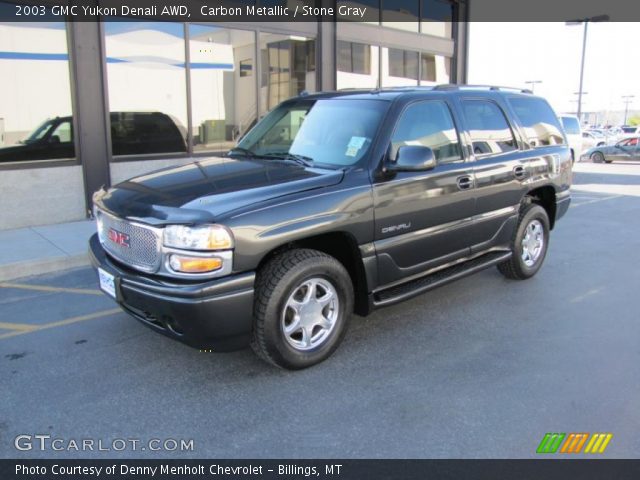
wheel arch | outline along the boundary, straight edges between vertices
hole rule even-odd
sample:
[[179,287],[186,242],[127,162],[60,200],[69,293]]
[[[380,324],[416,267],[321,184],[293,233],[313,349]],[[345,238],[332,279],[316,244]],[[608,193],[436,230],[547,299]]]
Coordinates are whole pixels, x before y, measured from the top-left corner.
[[285,251],[298,248],[307,248],[317,250],[336,258],[345,268],[349,274],[354,288],[354,313],[365,316],[369,313],[368,288],[367,276],[358,243],[352,234],[342,231],[335,231],[316,235],[296,240],[279,246],[271,250],[262,258],[257,267],[258,271],[273,257]]
[[534,189],[528,192],[525,197],[525,202],[529,202],[537,204],[544,208],[547,213],[549,220],[550,229],[554,229],[556,214],[556,192],[554,187],[550,185],[546,185]]

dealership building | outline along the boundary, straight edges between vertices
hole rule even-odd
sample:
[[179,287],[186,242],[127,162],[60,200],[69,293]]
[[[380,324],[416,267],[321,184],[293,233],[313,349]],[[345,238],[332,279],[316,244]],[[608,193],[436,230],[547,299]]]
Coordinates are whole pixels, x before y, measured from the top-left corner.
[[356,88],[377,88],[464,82],[466,78],[467,24],[466,2],[443,0],[338,0],[337,4],[366,6],[378,20],[374,22],[188,23],[140,21],[0,23],[0,206],[0,230],[86,219],[93,192],[131,177],[225,152],[261,117],[280,102],[304,92]]

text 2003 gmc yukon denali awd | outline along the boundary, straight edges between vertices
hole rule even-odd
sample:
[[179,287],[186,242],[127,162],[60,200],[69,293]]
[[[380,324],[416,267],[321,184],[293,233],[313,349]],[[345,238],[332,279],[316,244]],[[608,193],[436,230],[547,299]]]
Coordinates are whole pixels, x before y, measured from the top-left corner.
[[224,158],[201,158],[191,164],[135,178],[94,196],[98,233],[89,241],[93,262],[98,269],[101,287],[128,312],[157,331],[196,347],[227,351],[250,344],[260,357],[279,366],[294,369],[307,367],[328,358],[343,338],[352,312],[363,315],[493,265],[509,278],[525,279],[534,275],[543,263],[554,223],[567,211],[570,201],[571,157],[560,122],[546,101],[527,92],[504,89],[444,85],[430,88],[338,92],[301,96],[282,103],[255,126]]

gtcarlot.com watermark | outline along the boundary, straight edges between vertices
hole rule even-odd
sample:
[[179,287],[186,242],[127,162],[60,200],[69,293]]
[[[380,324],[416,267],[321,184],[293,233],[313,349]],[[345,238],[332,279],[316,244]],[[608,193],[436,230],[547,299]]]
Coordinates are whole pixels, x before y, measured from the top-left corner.
[[65,452],[85,452],[89,451],[108,452],[136,451],[171,452],[191,452],[195,448],[193,439],[176,439],[170,438],[162,439],[154,438],[145,440],[136,438],[93,439],[89,438],[78,439],[54,437],[48,434],[23,434],[15,437],[14,442],[15,448],[20,451],[42,451]]

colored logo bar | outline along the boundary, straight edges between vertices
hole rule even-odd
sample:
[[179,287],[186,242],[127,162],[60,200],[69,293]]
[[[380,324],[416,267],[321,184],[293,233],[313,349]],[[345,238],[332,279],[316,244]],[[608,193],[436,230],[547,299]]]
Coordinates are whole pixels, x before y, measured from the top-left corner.
[[546,433],[543,438],[538,447],[535,453],[544,454],[552,454],[557,452],[571,454],[583,453],[600,454],[604,453],[613,436],[611,433],[596,433],[592,434],[586,433]]

